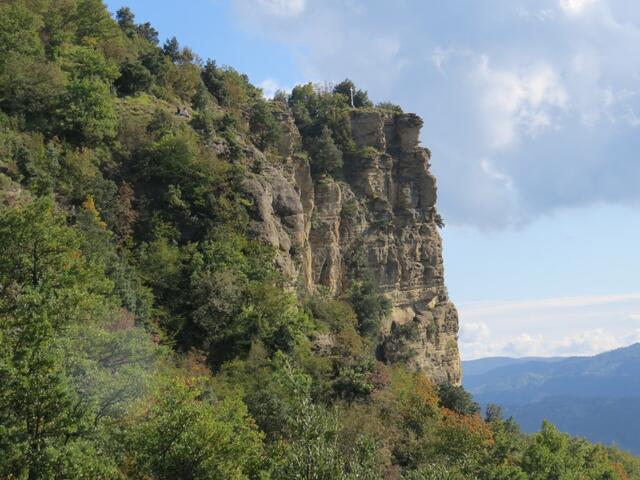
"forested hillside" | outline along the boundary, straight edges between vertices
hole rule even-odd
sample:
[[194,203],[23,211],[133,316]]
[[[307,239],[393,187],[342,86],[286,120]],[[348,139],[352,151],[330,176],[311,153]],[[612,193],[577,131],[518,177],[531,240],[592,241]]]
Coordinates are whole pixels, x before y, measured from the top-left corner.
[[589,357],[508,359],[504,358],[489,358],[463,362],[465,373],[464,385],[479,403],[486,405],[492,403],[501,405],[506,413],[513,416],[525,431],[536,431],[544,418],[551,420],[564,431],[596,441],[616,445],[636,454],[640,454],[640,389],[640,343]]
[[[466,479],[640,479],[640,462],[635,457],[562,434],[548,423],[534,436],[524,436],[512,420],[503,420],[495,408],[483,419],[476,404],[460,386],[436,383],[403,359],[411,354],[390,344],[381,356],[380,325],[390,314],[390,304],[368,271],[359,271],[340,296],[290,283],[275,260],[277,252],[252,234],[253,204],[242,181],[247,175],[283,161],[277,148],[290,117],[301,134],[302,154],[316,180],[340,180],[356,148],[348,126],[352,110],[379,112],[391,118],[402,112],[389,102],[375,105],[348,80],[331,89],[302,85],[269,101],[239,71],[200,58],[173,38],[160,45],[158,32],[149,24],[137,24],[132,11],[123,7],[113,19],[100,0],[0,0],[0,478],[15,479],[403,479],[407,480]],[[410,327],[397,328],[398,339],[417,334]]]

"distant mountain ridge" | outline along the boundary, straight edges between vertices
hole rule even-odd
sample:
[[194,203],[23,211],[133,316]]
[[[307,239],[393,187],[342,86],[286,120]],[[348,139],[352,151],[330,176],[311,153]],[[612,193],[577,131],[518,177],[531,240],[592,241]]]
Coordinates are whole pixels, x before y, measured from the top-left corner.
[[533,361],[542,361],[553,362],[565,359],[567,357],[523,357],[519,358],[507,357],[487,357],[474,360],[462,362],[465,367],[464,374],[467,375],[480,375],[495,369]]
[[519,358],[499,357],[487,358],[463,362],[463,384],[481,404],[495,403],[501,405],[507,415],[513,415],[526,432],[536,430],[544,418],[549,420],[568,433],[584,436],[591,440],[610,444],[614,443],[635,453],[640,453],[640,376],[640,342],[630,346],[588,357]]

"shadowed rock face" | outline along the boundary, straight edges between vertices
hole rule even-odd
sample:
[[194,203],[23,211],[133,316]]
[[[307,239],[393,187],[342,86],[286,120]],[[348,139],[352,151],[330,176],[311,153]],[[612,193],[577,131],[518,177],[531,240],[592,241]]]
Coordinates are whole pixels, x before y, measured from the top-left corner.
[[351,118],[351,131],[358,153],[345,159],[343,182],[327,177],[312,179],[307,160],[299,154],[299,135],[293,123],[283,118],[286,131],[280,153],[288,159],[278,166],[265,162],[263,170],[247,177],[246,188],[254,201],[253,228],[260,237],[278,249],[277,262],[291,282],[310,290],[322,284],[337,296],[346,290],[354,263],[363,263],[393,304],[392,314],[384,326],[379,355],[387,362],[402,362],[422,370],[434,381],[460,383],[461,373],[457,343],[458,321],[456,309],[449,299],[444,282],[441,239],[436,223],[436,180],[429,170],[430,153],[418,145],[422,120],[414,114],[387,115],[377,112],[353,111]]

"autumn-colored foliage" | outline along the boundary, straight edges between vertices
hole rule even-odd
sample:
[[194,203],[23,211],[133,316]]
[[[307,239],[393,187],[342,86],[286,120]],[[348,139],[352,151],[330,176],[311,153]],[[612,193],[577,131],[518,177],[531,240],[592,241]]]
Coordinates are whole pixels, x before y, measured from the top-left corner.
[[[277,267],[275,250],[249,233],[257,211],[245,187],[262,172],[289,165],[281,152],[283,131],[296,128],[300,134],[297,161],[308,162],[315,178],[343,177],[343,165],[357,149],[350,128],[351,108],[374,109],[387,116],[401,111],[388,103],[375,108],[365,92],[346,79],[333,89],[306,83],[268,101],[246,76],[213,60],[203,61],[173,38],[159,46],[159,33],[148,23],[137,23],[133,12],[124,6],[113,18],[101,0],[0,0],[0,478],[33,479],[384,480],[640,480],[640,461],[631,455],[567,436],[546,422],[535,436],[523,435],[512,420],[503,420],[495,409],[483,420],[472,397],[459,385],[435,385],[424,373],[403,365],[404,351],[382,359],[379,348],[391,304],[365,270],[357,266],[342,299],[318,288],[312,293],[292,285]],[[295,260],[301,253],[292,245],[288,251]],[[345,204],[342,215],[356,207]]]
[[478,458],[486,454],[488,450],[494,443],[492,432],[488,424],[478,415],[462,415],[444,408],[442,411],[442,418],[438,426],[437,437],[438,435],[437,448],[438,452],[452,458],[458,458],[467,457]]

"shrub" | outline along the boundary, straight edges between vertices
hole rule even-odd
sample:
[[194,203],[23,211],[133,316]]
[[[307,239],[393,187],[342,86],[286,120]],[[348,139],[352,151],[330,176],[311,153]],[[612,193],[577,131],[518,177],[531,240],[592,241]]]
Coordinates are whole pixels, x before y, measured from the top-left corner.
[[372,280],[354,281],[349,291],[349,299],[355,311],[358,318],[358,327],[360,334],[366,337],[376,338],[379,334],[382,320],[390,314],[391,310],[391,303],[387,297],[377,291]]
[[445,383],[438,386],[438,392],[440,399],[440,405],[445,408],[462,415],[477,415],[480,411],[480,407],[473,399],[471,395],[461,386],[454,385]]
[[349,79],[345,79],[334,87],[333,93],[342,95],[350,105],[351,92],[353,92],[353,103],[355,108],[373,107],[373,103],[369,100],[367,92],[356,88],[353,82]]
[[153,80],[151,72],[139,61],[127,61],[120,66],[120,76],[115,83],[116,87],[121,95],[130,95],[142,91],[148,90]]
[[401,114],[403,113],[403,109],[398,105],[390,102],[381,102],[377,104],[376,105],[376,109],[382,110],[383,112],[388,113],[397,114]]
[[281,134],[280,125],[274,116],[267,103],[263,100],[259,100],[252,107],[250,119],[250,130],[253,135],[257,145],[263,150],[270,146],[274,146],[279,139]]
[[311,156],[311,168],[313,173],[318,174],[336,174],[342,168],[343,162],[342,153],[333,140],[330,129],[324,125],[319,136],[311,138],[307,143],[308,149]]

